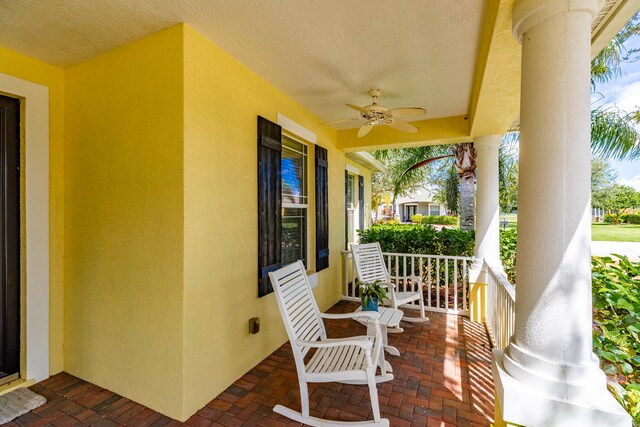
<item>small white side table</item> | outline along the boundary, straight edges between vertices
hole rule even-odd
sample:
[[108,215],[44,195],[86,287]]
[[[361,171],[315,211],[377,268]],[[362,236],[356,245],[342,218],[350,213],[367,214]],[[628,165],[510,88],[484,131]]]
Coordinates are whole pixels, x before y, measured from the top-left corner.
[[[379,322],[383,343],[383,349],[388,353],[395,356],[400,356],[398,349],[388,344],[388,338],[387,334],[388,328],[399,328],[399,325],[404,313],[400,310],[387,307],[380,306],[378,312],[380,315]],[[375,335],[374,323],[371,318],[363,316],[361,317],[357,317],[354,319],[367,327],[367,335],[371,336]],[[385,369],[392,373],[392,369],[389,363],[385,359]],[[360,306],[355,312],[362,311]]]

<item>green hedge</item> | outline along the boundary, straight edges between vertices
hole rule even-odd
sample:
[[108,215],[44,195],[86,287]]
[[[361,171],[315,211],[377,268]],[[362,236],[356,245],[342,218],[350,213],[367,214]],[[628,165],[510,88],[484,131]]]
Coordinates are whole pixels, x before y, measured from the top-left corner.
[[422,225],[423,224],[446,225],[458,225],[459,220],[458,217],[450,216],[423,216],[421,220]]
[[359,232],[361,243],[379,242],[383,252],[461,256],[473,256],[475,247],[475,233],[471,231],[466,231],[455,229],[443,229],[439,231],[428,225],[419,225],[408,224],[404,225],[375,225],[368,229]]
[[603,221],[603,222],[607,223],[611,223],[615,222],[615,215],[607,214],[605,214]]
[[516,250],[517,238],[516,229],[500,230],[500,257],[510,283],[515,284],[516,260]]
[[640,214],[621,214],[619,218],[621,223],[634,224],[640,224]]

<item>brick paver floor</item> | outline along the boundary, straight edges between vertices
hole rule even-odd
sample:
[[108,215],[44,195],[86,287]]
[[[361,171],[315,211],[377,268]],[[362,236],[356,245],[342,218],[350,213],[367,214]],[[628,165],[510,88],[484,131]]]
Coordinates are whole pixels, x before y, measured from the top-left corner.
[[[404,333],[389,335],[390,343],[399,349],[401,357],[387,356],[394,370],[394,380],[378,385],[382,416],[388,418],[392,426],[488,426],[493,420],[493,386],[490,363],[490,346],[483,326],[460,316],[430,313],[430,321],[422,324],[402,322]],[[195,426],[281,426],[300,425],[274,413],[272,407],[279,404],[300,410],[299,392],[295,368],[289,345],[285,344],[237,381],[188,420],[185,424]],[[10,422],[6,426],[154,426],[173,426],[182,424],[135,402],[62,372],[30,388],[48,399],[46,404]],[[348,421],[372,419],[367,386],[331,384],[310,384],[310,406],[312,415],[329,419]],[[366,328],[352,320],[330,320],[325,323],[330,337],[342,337],[364,334]],[[355,303],[340,302],[329,311],[336,312],[354,311]]]

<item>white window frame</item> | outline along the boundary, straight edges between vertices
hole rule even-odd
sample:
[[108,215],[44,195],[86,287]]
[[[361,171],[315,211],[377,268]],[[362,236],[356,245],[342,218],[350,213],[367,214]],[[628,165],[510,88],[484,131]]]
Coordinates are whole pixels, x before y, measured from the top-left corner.
[[[359,205],[359,175],[351,170],[354,169],[358,170],[352,167],[350,168],[348,167],[352,165],[347,164],[346,170],[348,173],[350,181],[353,178],[353,193],[355,202],[353,208],[346,207],[346,211],[353,211],[353,224],[354,228],[353,233],[354,238],[353,241],[348,241],[347,244],[349,245],[354,244],[358,242],[358,236],[357,231],[360,227],[359,220]],[[345,227],[348,227],[348,221],[345,225]],[[345,188],[345,192],[347,192],[347,188]],[[347,233],[350,235],[352,233]]]
[[306,157],[305,177],[306,181],[306,203],[302,204],[298,203],[288,203],[282,202],[282,208],[290,208],[305,209],[306,215],[306,230],[305,241],[306,253],[305,257],[307,261],[306,269],[310,272],[311,262],[310,231],[309,201],[310,185],[310,175],[309,173],[310,169],[309,154],[311,143],[306,141],[301,137],[287,130],[283,129],[282,134],[282,138],[288,138],[307,147],[307,153],[302,153],[289,147],[285,147],[283,142],[283,150],[286,149],[305,155]]

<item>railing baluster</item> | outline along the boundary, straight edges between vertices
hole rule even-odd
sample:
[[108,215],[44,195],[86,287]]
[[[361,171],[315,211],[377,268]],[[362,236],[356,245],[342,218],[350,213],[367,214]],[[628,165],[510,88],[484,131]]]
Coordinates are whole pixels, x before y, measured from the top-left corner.
[[435,276],[436,282],[436,303],[437,303],[436,307],[440,308],[441,307],[440,300],[440,258],[436,258],[436,278]]
[[428,290],[427,288],[428,302],[428,306],[432,308],[432,300],[431,302],[432,296],[432,283],[431,262],[431,257],[427,258],[427,276],[428,276],[427,280],[427,284]]
[[467,286],[467,277],[468,279],[467,270],[467,264],[466,260],[463,260],[462,263],[463,273],[462,271],[463,279],[462,277],[463,293],[463,311],[467,312],[467,303],[468,299]]
[[455,260],[453,260],[454,268],[454,309],[458,310],[459,309],[458,302],[458,262]]
[[445,264],[445,308],[449,310],[449,304],[450,300],[449,295],[449,261],[450,260],[446,259],[444,260]]
[[407,290],[407,285],[406,262],[406,256],[404,256],[402,257],[403,265],[403,291],[406,292]]
[[419,266],[418,277],[420,278],[419,283],[419,290],[422,294],[422,299],[424,302],[424,289],[423,282],[424,278],[423,271],[423,258],[419,256]]

